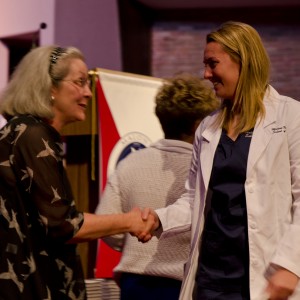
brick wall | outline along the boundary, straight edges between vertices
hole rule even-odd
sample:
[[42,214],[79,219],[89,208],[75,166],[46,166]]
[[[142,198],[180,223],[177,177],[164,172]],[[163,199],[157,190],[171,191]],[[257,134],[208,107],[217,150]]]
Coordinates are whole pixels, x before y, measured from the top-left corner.
[[[203,75],[203,54],[206,34],[219,25],[219,23],[206,22],[204,23],[196,22],[192,23],[168,22],[156,22],[153,27],[152,36],[152,75],[156,77],[167,77],[183,71]],[[260,34],[271,60],[271,83],[280,93],[294,98],[300,101],[300,24],[293,25],[263,24],[250,23]]]

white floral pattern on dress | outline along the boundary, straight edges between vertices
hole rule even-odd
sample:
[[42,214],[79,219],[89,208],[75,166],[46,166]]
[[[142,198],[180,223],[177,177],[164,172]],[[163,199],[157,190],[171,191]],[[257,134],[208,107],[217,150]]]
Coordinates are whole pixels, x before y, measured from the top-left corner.
[[56,300],[60,299],[69,300],[85,300],[86,296],[83,273],[75,245],[70,245],[66,243],[80,228],[83,222],[83,213],[77,211],[75,205],[68,179],[63,166],[61,137],[56,130],[41,120],[29,115],[12,118],[0,131],[0,234],[1,238],[0,249],[0,299],[13,300],[17,299],[24,300]]

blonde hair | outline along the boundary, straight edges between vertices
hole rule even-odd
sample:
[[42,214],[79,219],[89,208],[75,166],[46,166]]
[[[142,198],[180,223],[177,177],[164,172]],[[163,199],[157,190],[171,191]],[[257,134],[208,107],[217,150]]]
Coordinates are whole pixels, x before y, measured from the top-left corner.
[[185,73],[166,79],[156,95],[155,101],[156,103],[155,112],[160,122],[166,138],[182,140],[185,137],[194,135],[196,127],[195,124],[200,121],[213,111],[220,107],[220,103],[211,87],[207,81],[191,74]]
[[[42,46],[31,50],[30,52],[25,55],[15,70],[10,81],[0,97],[0,114],[3,114],[8,119],[16,115],[29,114],[42,118],[50,119],[53,118],[53,114],[51,100],[51,88],[54,86],[58,86],[60,81],[69,73],[69,60],[77,58],[83,60],[85,59],[79,49],[73,47],[65,48],[60,48],[56,46]],[[50,59],[57,48],[62,50],[55,61]],[[50,64],[51,66],[51,76],[50,73]]]
[[240,117],[239,123],[235,129],[238,132],[244,132],[254,127],[258,118],[264,118],[265,112],[263,98],[269,83],[270,61],[261,39],[257,31],[249,25],[244,23],[230,21],[221,25],[219,29],[208,34],[206,40],[207,43],[216,42],[220,44],[226,53],[228,53],[233,60],[240,64],[240,73],[235,96],[233,103],[224,99],[223,108],[219,121],[225,129],[228,129],[228,124],[231,118],[232,114],[238,114]]

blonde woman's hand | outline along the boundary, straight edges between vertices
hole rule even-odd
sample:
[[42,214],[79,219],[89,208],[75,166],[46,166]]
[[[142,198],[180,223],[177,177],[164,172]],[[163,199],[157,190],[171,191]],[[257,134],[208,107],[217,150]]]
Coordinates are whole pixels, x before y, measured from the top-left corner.
[[152,217],[154,218],[154,224],[152,228],[152,232],[156,230],[161,226],[159,218],[157,214],[153,209],[149,208],[144,208],[142,212],[142,219],[145,221]]
[[289,298],[293,293],[297,285],[299,280],[298,276],[286,269],[282,268],[278,268],[270,278],[267,287],[266,292],[268,295],[268,300],[284,300],[289,299]]

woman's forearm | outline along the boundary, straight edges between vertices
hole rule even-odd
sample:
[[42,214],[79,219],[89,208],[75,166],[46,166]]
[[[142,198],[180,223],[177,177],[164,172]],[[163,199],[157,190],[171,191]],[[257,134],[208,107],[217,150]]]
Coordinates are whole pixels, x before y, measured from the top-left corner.
[[135,208],[127,213],[115,214],[101,215],[97,215],[88,213],[84,213],[84,220],[83,224],[80,229],[76,234],[68,243],[76,243],[85,242],[111,235],[128,232],[133,235],[144,241],[150,240],[151,236],[151,232],[153,229],[155,221],[153,217],[149,217],[146,221],[141,218],[141,212],[139,208]]

